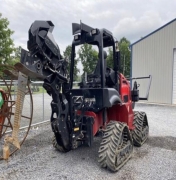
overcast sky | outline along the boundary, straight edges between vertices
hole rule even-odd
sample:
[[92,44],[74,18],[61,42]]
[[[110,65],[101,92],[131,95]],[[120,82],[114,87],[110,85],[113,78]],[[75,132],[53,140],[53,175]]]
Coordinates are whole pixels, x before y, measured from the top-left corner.
[[0,0],[0,13],[2,13],[3,17],[7,17],[10,22],[10,28],[15,31],[15,32],[12,38],[14,39],[15,46],[21,46],[26,49],[27,48],[26,43],[28,39],[28,30],[32,23],[36,20],[50,20],[54,23],[55,27],[53,31],[54,36],[62,52],[64,51],[67,45],[71,44],[73,38],[72,35],[72,27],[71,25],[73,22],[78,23],[81,21],[93,27],[101,28],[105,28],[113,32],[114,36],[118,39],[125,37],[132,43],[143,37],[153,31],[170,21],[176,18],[176,0]]

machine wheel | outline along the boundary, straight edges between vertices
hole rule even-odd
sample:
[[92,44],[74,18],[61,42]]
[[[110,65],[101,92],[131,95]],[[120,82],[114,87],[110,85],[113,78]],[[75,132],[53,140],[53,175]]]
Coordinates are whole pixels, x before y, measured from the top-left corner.
[[136,128],[132,131],[133,143],[134,145],[138,147],[142,146],[147,139],[148,138],[149,130],[148,122],[147,117],[145,112],[140,112],[136,111],[135,113],[134,111],[134,119],[133,124],[135,127]]
[[133,144],[131,135],[127,125],[123,123],[115,121],[110,121],[107,126],[102,139],[98,153],[99,153],[99,158],[98,162],[99,162],[101,167],[107,168],[114,172],[119,170],[130,158],[132,154],[133,150]]
[[[3,72],[1,76],[0,74],[0,79],[3,85],[1,90],[0,91],[3,95],[4,99],[4,103],[1,109],[0,110],[0,160],[4,159],[3,158],[3,150],[4,140],[6,133],[11,134],[14,126],[14,118],[15,114],[16,100],[17,88],[14,88],[14,84],[17,84],[18,75],[18,71],[13,67],[4,65],[3,67],[4,71]],[[18,140],[19,138],[20,147],[23,144],[29,132],[31,126],[33,114],[33,101],[30,86],[28,83],[27,88],[25,95],[26,95],[24,101],[22,110],[20,127],[26,127],[25,131],[19,133]],[[10,156],[15,153],[18,149],[18,148],[10,144],[9,146],[10,152]],[[8,80],[4,79],[5,76]]]
[[68,152],[69,150],[64,148],[64,147],[57,142],[55,135],[54,134],[52,139],[53,147],[57,150],[61,152]]

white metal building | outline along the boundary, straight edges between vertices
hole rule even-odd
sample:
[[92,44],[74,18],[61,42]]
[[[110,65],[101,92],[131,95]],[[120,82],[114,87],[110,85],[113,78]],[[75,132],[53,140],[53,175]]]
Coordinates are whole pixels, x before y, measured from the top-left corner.
[[[152,81],[149,96],[148,102],[159,103],[176,104],[176,18],[165,25],[156,30],[143,38],[142,38],[131,45],[131,76],[134,77],[145,76],[152,75]],[[139,80],[140,87],[139,88],[140,92],[140,96],[145,96],[147,85],[147,80]]]

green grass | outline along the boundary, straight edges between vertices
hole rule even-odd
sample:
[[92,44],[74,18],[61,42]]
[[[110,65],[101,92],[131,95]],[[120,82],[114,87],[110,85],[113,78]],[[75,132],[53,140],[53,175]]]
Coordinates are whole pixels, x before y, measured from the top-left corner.
[[[46,91],[42,86],[38,86],[39,90],[40,91],[33,91],[33,89],[32,92],[34,94],[46,93]],[[12,87],[11,90],[11,95],[12,95],[16,94],[17,90],[17,87]],[[7,91],[7,87],[5,86],[0,86],[0,89],[4,89],[2,90]],[[32,89],[34,88],[31,87],[31,89]],[[15,89],[15,93],[14,91]]]
[[33,95],[34,94],[46,93],[46,90],[42,87],[39,86],[39,91],[35,91],[37,92],[33,91]]
[[[32,90],[32,95],[33,94],[36,94],[47,93],[45,89],[41,86],[37,86],[39,89],[39,91],[34,91]],[[17,93],[17,87],[14,88],[13,86],[11,89],[11,95],[13,95]],[[5,92],[7,89],[7,87],[5,86],[0,86],[0,89],[3,89]],[[80,88],[76,85],[74,85],[73,89],[77,89]],[[32,87],[31,87],[31,89],[34,89]],[[15,88],[15,93],[14,91]]]

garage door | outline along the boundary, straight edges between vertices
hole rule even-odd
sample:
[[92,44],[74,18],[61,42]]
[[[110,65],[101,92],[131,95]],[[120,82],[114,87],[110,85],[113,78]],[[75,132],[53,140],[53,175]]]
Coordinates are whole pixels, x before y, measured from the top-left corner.
[[172,100],[172,104],[176,104],[176,49],[174,49],[174,54],[173,52],[174,56],[174,60],[173,71],[173,93]]

